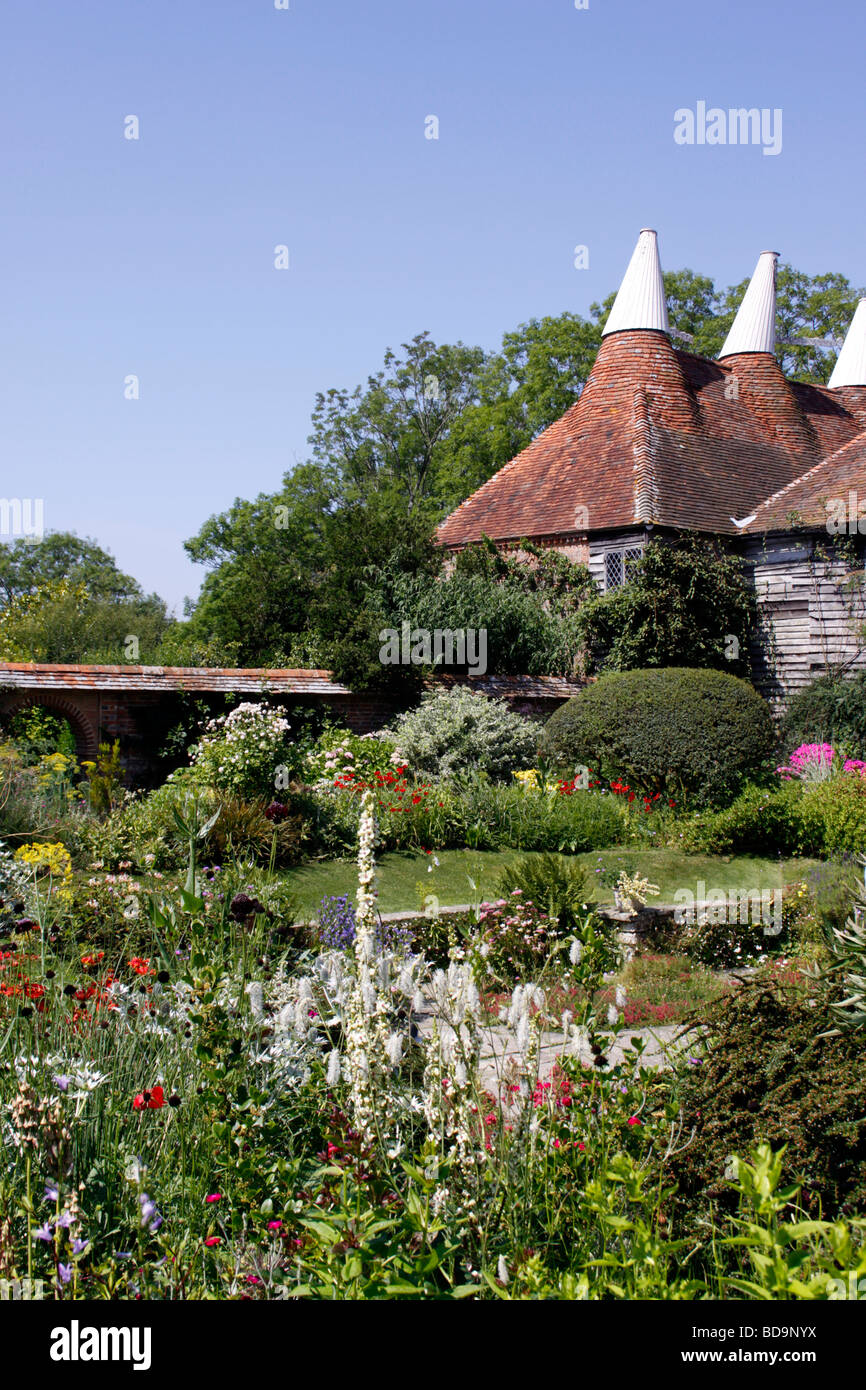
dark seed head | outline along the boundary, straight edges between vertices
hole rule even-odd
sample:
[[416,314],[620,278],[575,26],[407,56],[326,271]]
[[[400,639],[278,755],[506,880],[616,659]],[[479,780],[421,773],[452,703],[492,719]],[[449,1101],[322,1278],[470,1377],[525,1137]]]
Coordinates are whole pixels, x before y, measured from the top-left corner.
[[157,979],[160,983],[164,984],[169,982],[170,977],[169,972],[165,970],[160,970],[157,975]]
[[74,996],[77,991],[77,987],[73,984],[69,984],[64,987],[63,992],[65,996],[70,997]]

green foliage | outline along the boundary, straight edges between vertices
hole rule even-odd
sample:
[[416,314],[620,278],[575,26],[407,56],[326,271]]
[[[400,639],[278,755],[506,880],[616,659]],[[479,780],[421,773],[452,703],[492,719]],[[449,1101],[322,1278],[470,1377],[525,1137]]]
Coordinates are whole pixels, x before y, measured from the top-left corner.
[[207,837],[207,850],[213,861],[222,863],[234,856],[242,856],[258,863],[284,867],[298,863],[307,845],[308,834],[303,816],[289,809],[276,820],[269,819],[266,813],[269,803],[263,799],[249,801],[222,791],[214,801],[219,814]]
[[32,764],[45,754],[57,752],[74,757],[76,750],[75,737],[67,720],[49,709],[39,705],[29,705],[18,709],[4,720],[6,732],[28,764]]
[[36,764],[25,762],[18,747],[12,744],[0,744],[0,837],[16,844],[28,839],[44,839],[61,840],[74,856],[81,847],[83,830],[87,822],[87,811],[78,786],[75,760],[62,753],[44,754]]
[[342,509],[328,516],[324,524],[325,549],[323,570],[305,620],[321,638],[334,677],[356,689],[388,687],[411,693],[418,688],[423,673],[418,665],[383,665],[380,660],[381,629],[388,626],[393,588],[410,577],[430,576],[439,570],[443,558],[434,548],[430,515],[420,512],[410,512],[389,492],[347,502]]
[[377,772],[385,773],[395,769],[395,743],[384,734],[374,735],[358,735],[347,728],[329,725],[322,731],[303,759],[300,770],[306,782],[325,781],[331,783],[337,775],[349,773],[361,778],[368,778]]
[[756,601],[739,558],[730,554],[718,539],[688,533],[675,541],[652,541],[630,573],[628,583],[587,603],[579,614],[578,625],[590,669],[609,671],[671,666],[708,667],[740,675],[748,674],[748,642],[756,620]]
[[572,863],[560,856],[549,852],[531,856],[525,856],[504,870],[497,885],[500,896],[507,897],[518,889],[523,898],[545,912],[550,921],[561,931],[574,931],[589,895],[586,872],[580,864]]
[[683,824],[682,838],[683,848],[716,854],[745,853],[817,856],[836,856],[859,853],[866,845],[866,784],[855,774],[839,774],[824,781],[808,784],[795,779],[774,787],[750,785],[728,806],[720,810],[702,812]]
[[700,1064],[689,1069],[681,1096],[684,1129],[695,1133],[690,1145],[672,1156],[665,1165],[666,1178],[679,1186],[678,1208],[694,1223],[733,1205],[725,1174],[730,1154],[748,1152],[758,1141],[785,1148],[785,1171],[789,1180],[801,1176],[807,1209],[833,1217],[863,1210],[866,1199],[866,1082],[862,1038],[821,1035],[834,992],[801,976],[774,984],[772,974],[763,974],[710,1009],[704,1019],[707,1029],[706,1051],[699,1050]]
[[[863,879],[857,879],[856,904],[850,917],[842,924],[832,925],[833,968],[826,973],[831,977],[841,977],[844,997],[831,1003],[831,1009],[837,1032],[859,1032],[862,1040],[866,1030],[866,890]],[[866,866],[866,857],[860,855],[859,860],[860,866]]]
[[698,813],[683,825],[683,848],[715,854],[750,853],[790,856],[819,854],[824,843],[820,825],[815,820],[809,825],[803,815],[804,784],[793,780],[774,787],[748,785],[729,806],[717,811],[709,810]]
[[172,781],[143,795],[130,796],[106,818],[89,820],[84,835],[90,860],[100,860],[109,870],[117,870],[121,861],[127,861],[139,869],[149,865],[158,871],[178,868],[185,858],[187,847],[186,839],[178,830],[174,814],[175,808],[182,804],[184,785],[182,781]]
[[[467,847],[474,850],[518,849],[524,851],[555,851],[575,854],[620,843],[626,830],[622,811],[614,798],[578,791],[570,796],[532,794],[513,784],[497,784],[480,775],[441,782],[425,789],[426,795],[410,789],[393,811],[391,799],[385,796],[379,815],[379,843],[383,849],[442,849]],[[293,794],[292,803],[309,823],[313,846],[321,853],[351,854],[356,843],[357,791],[316,790],[303,798]]]
[[409,623],[409,629],[485,632],[487,670],[493,673],[508,673],[573,675],[582,649],[577,622],[577,610],[593,588],[587,569],[554,552],[540,550],[527,540],[522,541],[519,557],[502,557],[489,539],[460,553],[451,574],[387,570],[379,580],[380,598],[377,607],[382,627],[400,631],[402,622]]
[[169,626],[164,603],[157,596],[114,599],[91,595],[83,582],[62,578],[45,582],[32,591],[15,595],[0,613],[0,659],[7,661],[33,661],[58,664],[77,663],[101,663],[120,664],[130,659],[127,655],[127,639],[131,636],[137,638],[138,648],[135,665],[156,660],[160,642]]
[[813,827],[816,840],[819,835],[823,854],[838,855],[845,853],[862,853],[866,848],[866,781],[857,775],[843,773],[825,781],[809,785],[800,804],[804,820],[808,827]]
[[[3,659],[66,663],[102,661],[117,664],[130,660],[140,663],[157,660],[160,643],[172,626],[163,601],[155,594],[145,595],[136,581],[120,571],[112,557],[93,542],[65,532],[50,532],[36,544],[21,539],[0,547],[0,594],[4,606],[0,615],[0,653]],[[131,658],[128,653],[128,637],[137,638],[139,655]]]
[[390,733],[410,769],[446,780],[458,775],[483,772],[495,780],[505,780],[515,769],[531,767],[538,745],[540,726],[511,711],[505,702],[490,699],[463,686],[456,686],[445,693],[428,695],[419,707],[400,716]]
[[92,598],[117,603],[139,600],[143,597],[140,585],[132,578],[119,570],[112,556],[92,541],[67,532],[49,532],[37,543],[22,538],[0,546],[0,598],[6,606],[21,595],[34,594],[44,587],[65,580],[74,586],[81,585],[85,593]]
[[[307,621],[315,578],[325,563],[321,529],[331,501],[328,481],[316,468],[302,467],[284,479],[282,487],[272,495],[261,494],[251,502],[237,499],[228,511],[210,518],[184,547],[193,561],[208,567],[200,596],[178,642],[182,644],[179,654],[203,652],[205,665],[270,665],[270,654],[283,650],[291,633],[302,631]],[[226,664],[222,654],[232,655]]]
[[540,753],[565,770],[584,765],[606,779],[624,778],[643,791],[686,795],[694,805],[706,805],[734,794],[747,776],[765,766],[774,743],[771,717],[767,705],[748,683],[717,671],[672,668],[607,674],[556,711],[544,728]]
[[96,760],[86,760],[81,763],[88,779],[90,803],[93,809],[99,813],[105,813],[111,811],[115,805],[123,784],[124,774],[120,758],[120,743],[116,739],[112,744],[100,743]]
[[846,678],[829,675],[820,677],[794,694],[788,704],[781,726],[782,743],[789,748],[816,741],[844,745],[852,756],[859,757],[866,751],[866,672],[858,672]]

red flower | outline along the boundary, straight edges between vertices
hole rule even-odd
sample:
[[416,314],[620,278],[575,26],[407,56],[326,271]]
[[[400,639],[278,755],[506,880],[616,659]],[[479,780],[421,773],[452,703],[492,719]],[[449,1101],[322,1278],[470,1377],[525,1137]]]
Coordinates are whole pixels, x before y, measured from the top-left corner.
[[213,1247],[219,1245],[221,1242],[221,1237],[217,1236],[208,1237],[204,1242],[205,1247]]
[[137,957],[132,957],[129,962],[130,967],[136,974],[144,976],[151,973],[150,959],[144,959]]
[[640,1126],[641,1122],[637,1116],[631,1116],[627,1122],[629,1126]]
[[145,1091],[135,1096],[133,1102],[133,1106],[135,1110],[140,1111],[146,1108],[153,1109],[162,1108],[165,1103],[163,1086],[157,1085],[149,1091]]

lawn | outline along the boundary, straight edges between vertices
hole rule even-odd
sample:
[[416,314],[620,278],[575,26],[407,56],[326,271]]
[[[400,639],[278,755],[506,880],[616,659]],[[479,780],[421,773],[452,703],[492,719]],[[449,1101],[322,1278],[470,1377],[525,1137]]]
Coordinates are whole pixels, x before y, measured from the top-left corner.
[[[596,881],[596,871],[602,867],[635,867],[661,889],[657,902],[672,902],[675,891],[687,888],[699,898],[706,889],[762,891],[797,881],[816,861],[809,859],[765,859],[748,856],[720,857],[687,854],[673,849],[636,850],[617,848],[572,856],[585,865],[590,879]],[[491,852],[449,850],[437,852],[438,866],[429,871],[433,856],[421,853],[395,852],[382,855],[379,864],[379,908],[386,913],[420,908],[424,894],[435,893],[443,906],[472,903],[476,898],[495,898],[498,878],[504,866],[520,856],[514,851]],[[308,864],[286,872],[294,888],[304,917],[313,917],[323,896],[346,894],[353,896],[358,885],[354,861],[331,861]],[[592,891],[595,901],[613,903],[613,889],[599,885]]]

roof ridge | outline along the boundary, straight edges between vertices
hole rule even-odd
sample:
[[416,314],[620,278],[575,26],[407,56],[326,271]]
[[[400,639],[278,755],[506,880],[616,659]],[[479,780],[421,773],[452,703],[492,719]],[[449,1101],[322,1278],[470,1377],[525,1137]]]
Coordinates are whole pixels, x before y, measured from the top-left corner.
[[634,457],[634,509],[635,521],[654,521],[657,498],[657,491],[652,443],[652,428],[650,416],[649,395],[645,384],[638,384],[634,389],[633,398],[632,423],[634,434],[632,446]]
[[[843,445],[816,463],[778,490],[759,503],[756,508],[756,514],[781,498],[792,489],[807,481],[810,477],[821,469],[829,466],[848,450],[858,444],[862,444],[866,438],[866,427]],[[748,529],[755,524],[751,522]]]

